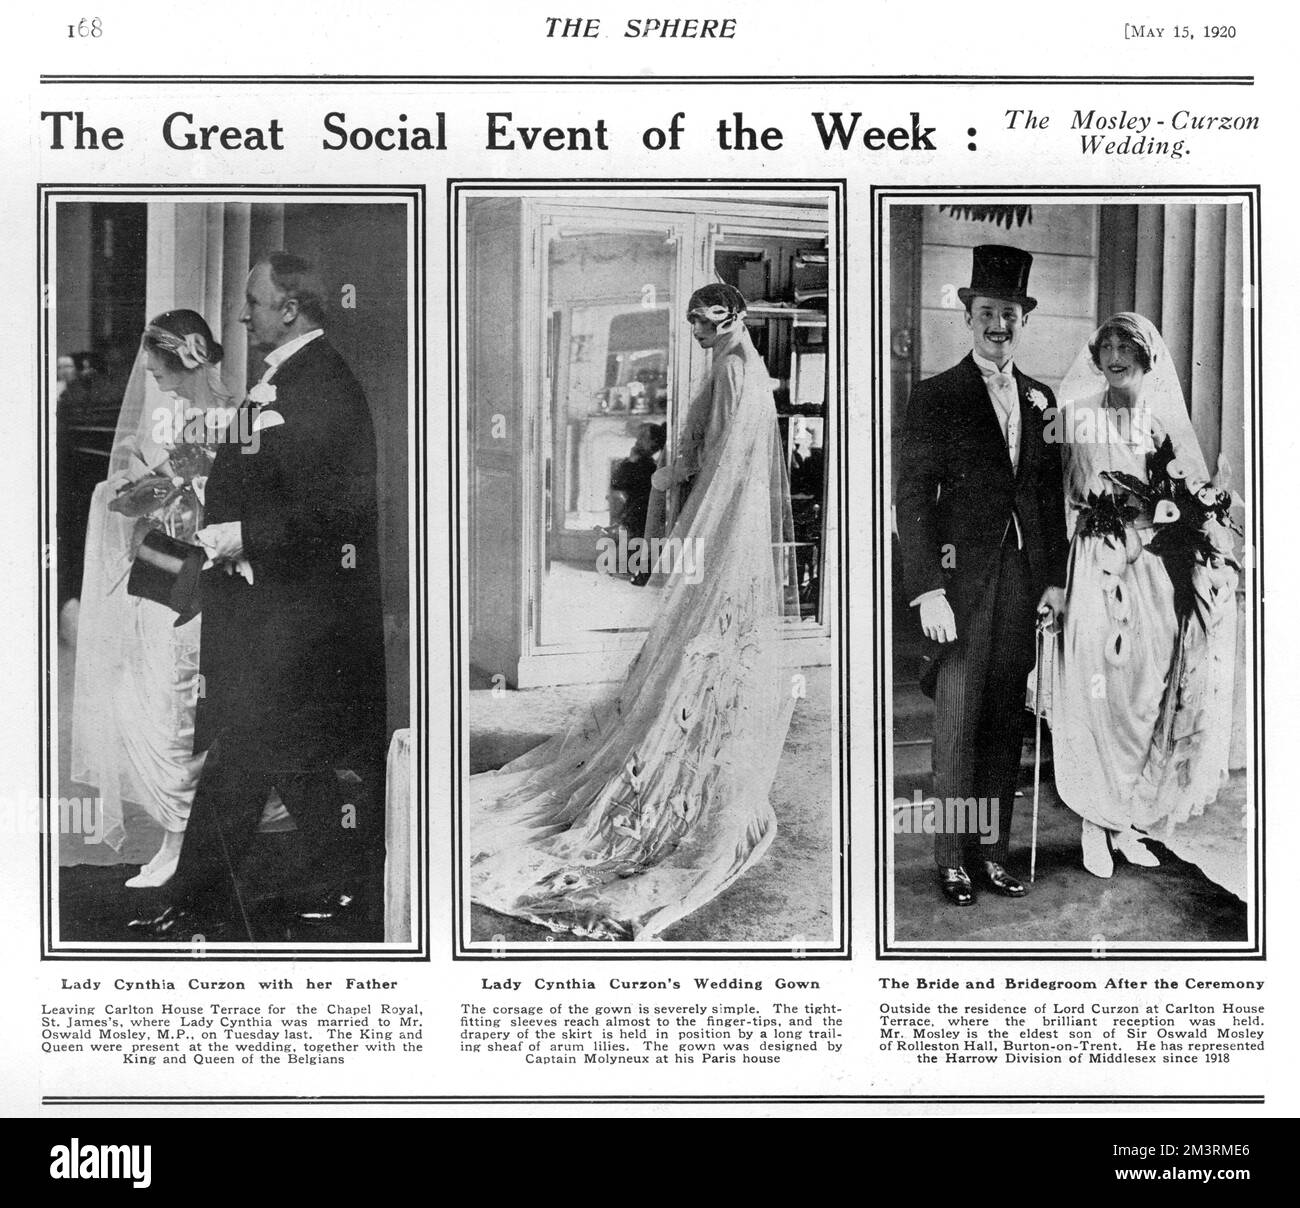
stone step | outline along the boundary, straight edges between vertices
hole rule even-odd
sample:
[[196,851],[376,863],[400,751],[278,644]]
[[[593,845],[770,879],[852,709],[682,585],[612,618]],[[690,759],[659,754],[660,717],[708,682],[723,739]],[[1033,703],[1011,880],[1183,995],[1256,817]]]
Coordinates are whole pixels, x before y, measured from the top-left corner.
[[893,714],[896,721],[902,718],[923,717],[928,718],[933,716],[933,700],[924,694],[916,682],[895,682],[893,688]]
[[[931,793],[933,781],[931,755],[934,709],[932,700],[920,691],[919,682],[922,665],[922,644],[902,637],[896,614],[893,666],[893,715],[894,795],[910,798],[917,789],[924,795]],[[1025,713],[1025,740],[1021,761],[1021,786],[1032,786],[1033,764],[1033,727],[1031,714]],[[1049,731],[1044,726],[1042,755],[1043,775],[1049,782],[1051,771],[1051,747]]]
[[[932,745],[927,736],[924,740],[911,739],[900,742],[896,740],[893,745],[894,769],[893,796],[911,798],[918,789],[924,797],[932,791],[933,781],[931,751]],[[1019,781],[1021,786],[1032,784],[1034,753],[1032,728],[1029,728],[1022,748]],[[1044,726],[1042,738],[1041,765],[1043,781],[1051,782],[1052,755],[1049,731]]]

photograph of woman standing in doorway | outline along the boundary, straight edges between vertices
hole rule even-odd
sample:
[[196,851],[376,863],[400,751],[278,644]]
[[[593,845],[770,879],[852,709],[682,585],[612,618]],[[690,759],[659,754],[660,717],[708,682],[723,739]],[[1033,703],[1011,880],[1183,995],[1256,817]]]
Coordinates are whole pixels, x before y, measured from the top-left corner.
[[[599,317],[588,298],[553,308],[548,348],[568,342],[568,421],[551,434],[555,460],[582,474],[583,438],[604,420],[599,408],[618,387],[624,361],[653,367],[631,397],[645,400],[692,358],[702,372],[689,404],[664,406],[668,441],[655,458],[648,501],[634,512],[651,565],[620,583],[635,592],[645,632],[605,646],[632,652],[619,681],[605,668],[592,671],[589,692],[519,691],[540,698],[551,735],[512,760],[493,759],[465,785],[465,856],[473,940],[543,941],[552,933],[586,941],[833,942],[829,827],[831,774],[824,702],[809,703],[809,674],[787,639],[801,628],[800,570],[788,485],[793,458],[826,429],[796,422],[789,397],[795,316],[827,326],[823,234],[821,301],[796,296],[797,247],[755,248],[785,274],[784,288],[752,258],[714,251],[718,279],[700,284],[675,311],[680,337],[643,318],[639,339],[664,342],[664,349],[618,349],[620,280],[595,285]],[[643,253],[632,238],[600,245],[603,268]],[[566,608],[579,609],[596,563],[571,576]],[[789,820],[792,832],[779,860],[769,855]],[[741,281],[778,294],[750,299],[736,283]],[[565,505],[582,500],[582,483],[569,481]],[[803,785],[777,783],[784,762]],[[600,394],[594,414],[585,393],[594,382]],[[485,719],[494,698],[482,693]]]

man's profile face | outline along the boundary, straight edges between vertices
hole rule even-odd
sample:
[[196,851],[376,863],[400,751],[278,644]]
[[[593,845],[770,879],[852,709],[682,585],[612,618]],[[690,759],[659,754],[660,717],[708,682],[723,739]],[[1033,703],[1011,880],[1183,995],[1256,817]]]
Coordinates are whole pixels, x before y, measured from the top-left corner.
[[1021,303],[976,295],[971,301],[971,305],[966,317],[966,323],[972,334],[972,345],[975,353],[1001,366],[1014,355],[1024,327],[1028,320]]
[[252,343],[255,347],[274,349],[284,342],[289,332],[284,309],[285,299],[276,288],[272,279],[269,264],[258,264],[251,272],[247,281],[245,303],[238,320],[246,326]]

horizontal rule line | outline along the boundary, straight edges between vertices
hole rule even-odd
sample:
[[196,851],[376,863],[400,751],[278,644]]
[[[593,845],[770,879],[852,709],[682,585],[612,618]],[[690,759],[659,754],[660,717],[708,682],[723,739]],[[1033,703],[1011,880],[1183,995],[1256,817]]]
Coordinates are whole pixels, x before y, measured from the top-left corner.
[[356,75],[334,74],[287,75],[52,75],[41,75],[41,84],[242,84],[441,85],[474,84],[500,84],[539,85],[585,84],[641,86],[665,84],[682,85],[743,85],[766,86],[785,84],[894,85],[1000,85],[1017,84],[1068,85],[1254,85],[1253,75],[971,75],[967,74],[889,75],[803,75],[657,76],[427,75]]
[[86,1095],[82,1096],[43,1096],[43,1106],[172,1104],[177,1105],[290,1104],[345,1105],[497,1104],[683,1104],[698,1103],[721,1104],[892,1104],[915,1103],[952,1104],[1069,1104],[1088,1105],[1111,1104],[1264,1104],[1264,1095],[1058,1095],[735,1095],[731,1096],[681,1095],[638,1096],[634,1095],[394,1095],[388,1096],[236,1095],[219,1096],[179,1096],[151,1095],[129,1096]]

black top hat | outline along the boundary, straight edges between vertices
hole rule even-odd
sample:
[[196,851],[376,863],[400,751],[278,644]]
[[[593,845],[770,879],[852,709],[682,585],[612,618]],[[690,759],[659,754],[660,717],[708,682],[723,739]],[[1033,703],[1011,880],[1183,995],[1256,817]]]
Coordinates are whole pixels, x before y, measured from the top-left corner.
[[158,530],[150,530],[143,539],[132,566],[127,585],[128,594],[160,603],[179,614],[174,625],[179,626],[194,618],[201,610],[199,590],[200,573],[207,556],[205,549],[175,539]]
[[1021,249],[1003,245],[980,245],[973,249],[972,279],[970,287],[958,289],[958,295],[964,305],[969,305],[973,297],[979,296],[1020,303],[1026,314],[1037,306],[1037,300],[1026,293],[1033,256]]

